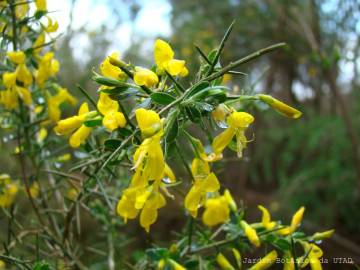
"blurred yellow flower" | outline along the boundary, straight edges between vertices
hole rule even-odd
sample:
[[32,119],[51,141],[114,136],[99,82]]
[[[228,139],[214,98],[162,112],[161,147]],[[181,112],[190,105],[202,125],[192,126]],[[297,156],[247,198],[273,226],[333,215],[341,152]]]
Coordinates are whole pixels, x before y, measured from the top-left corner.
[[54,59],[54,53],[52,52],[47,52],[43,57],[39,57],[39,64],[38,68],[35,72],[35,76],[37,84],[41,87],[43,87],[46,80],[51,77],[58,73],[60,66],[58,60]]
[[8,207],[13,204],[14,201],[17,193],[19,189],[18,184],[17,182],[12,181],[9,175],[5,174],[1,174],[0,177],[0,207]]
[[222,253],[218,253],[217,257],[216,258],[217,263],[220,267],[223,270],[235,270],[235,269],[227,259]]
[[61,118],[61,114],[60,105],[66,102],[73,106],[76,105],[77,101],[76,98],[71,95],[66,88],[62,88],[60,86],[57,90],[58,92],[53,96],[52,97],[48,91],[47,94],[47,100],[48,116],[50,120],[54,122],[58,122]]
[[258,205],[258,210],[259,208],[262,212],[262,224],[267,230],[271,230],[272,229],[276,226],[276,222],[272,221],[271,222],[271,217],[269,212],[266,208],[261,205]]
[[282,235],[286,235],[291,234],[296,231],[297,228],[300,224],[302,220],[305,209],[305,207],[302,207],[293,215],[292,220],[290,226],[288,226],[278,231],[278,234]]
[[310,265],[312,270],[322,270],[322,266],[320,260],[320,259],[323,255],[323,250],[322,252],[321,248],[314,244],[313,243],[301,242],[301,243],[303,246],[305,254],[303,257],[303,260],[301,264],[300,265],[301,268],[305,268],[309,263]]
[[45,0],[35,0],[35,4],[36,4],[37,11],[47,11],[47,1]]
[[47,128],[43,128],[43,126],[37,133],[37,141],[38,143],[42,143],[45,139],[47,137],[48,133],[46,129]]

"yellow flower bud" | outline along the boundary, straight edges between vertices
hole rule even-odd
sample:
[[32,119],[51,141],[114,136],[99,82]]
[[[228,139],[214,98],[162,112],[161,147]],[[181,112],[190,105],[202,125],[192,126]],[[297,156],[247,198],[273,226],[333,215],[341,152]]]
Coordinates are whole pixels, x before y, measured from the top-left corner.
[[172,259],[169,259],[169,262],[171,266],[172,266],[174,270],[185,270],[187,269]]
[[222,253],[218,253],[218,256],[217,254],[216,260],[218,264],[222,270],[235,270],[235,269],[227,259]]
[[331,238],[335,231],[333,228],[332,230],[328,230],[323,232],[316,232],[312,237],[315,241],[322,240],[324,239]]
[[249,270],[262,270],[267,269],[273,265],[276,261],[277,257],[278,256],[276,251],[274,250],[273,250],[264,257],[257,263],[250,268]]
[[227,188],[224,192],[224,195],[229,205],[231,210],[235,212],[237,211],[237,207],[236,203],[231,194],[229,190]]
[[246,221],[242,220],[240,223],[242,228],[243,228],[244,232],[248,239],[254,246],[259,247],[261,245],[260,240],[255,229],[252,228]]
[[267,104],[278,112],[290,118],[296,119],[300,117],[302,114],[300,111],[278,100],[274,98],[269,95],[265,95],[261,94],[257,96],[259,96],[260,100]]

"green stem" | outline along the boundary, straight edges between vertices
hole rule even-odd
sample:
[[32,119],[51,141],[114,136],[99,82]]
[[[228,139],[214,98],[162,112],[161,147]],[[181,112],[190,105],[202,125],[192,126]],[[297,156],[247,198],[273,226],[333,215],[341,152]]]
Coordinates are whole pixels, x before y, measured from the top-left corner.
[[250,62],[250,61],[270,52],[271,52],[285,46],[287,44],[285,43],[278,43],[259,50],[247,56],[236,61],[231,63],[219,71],[212,74],[212,75],[208,76],[201,80],[196,84],[198,84],[204,81],[211,81],[216,79],[217,78],[222,76],[230,71],[235,68],[243,64]]

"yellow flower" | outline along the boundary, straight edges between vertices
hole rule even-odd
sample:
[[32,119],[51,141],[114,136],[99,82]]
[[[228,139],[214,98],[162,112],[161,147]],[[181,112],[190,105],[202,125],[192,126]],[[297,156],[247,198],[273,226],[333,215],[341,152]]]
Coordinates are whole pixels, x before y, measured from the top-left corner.
[[258,210],[259,208],[262,212],[262,224],[267,230],[271,230],[272,229],[276,226],[276,222],[272,221],[271,222],[271,217],[269,211],[264,207],[260,205],[258,205]]
[[66,195],[67,198],[72,201],[76,201],[76,200],[78,196],[79,192],[77,188],[72,187],[68,189]]
[[303,257],[303,261],[300,266],[301,268],[305,268],[309,263],[310,265],[312,270],[322,270],[322,268],[321,263],[319,259],[323,256],[323,252],[320,247],[319,247],[316,245],[311,243],[311,244],[304,242],[302,242],[305,254]]
[[291,234],[296,231],[297,228],[300,224],[302,220],[305,209],[305,207],[302,207],[293,215],[292,220],[290,226],[288,226],[278,231],[278,233],[282,235],[286,235]]
[[56,160],[58,162],[62,162],[69,161],[71,158],[71,154],[69,153],[65,154],[62,155],[57,157]]
[[47,11],[47,1],[45,0],[35,0],[35,4],[36,4],[37,11]]
[[15,14],[17,19],[23,19],[27,14],[29,10],[29,6],[28,3],[21,0],[16,0],[14,4],[16,5],[15,8]]
[[264,257],[257,263],[250,268],[249,270],[262,270],[267,269],[273,265],[276,261],[278,255],[276,251],[274,250],[273,250]]
[[32,47],[34,51],[34,53],[37,55],[43,48],[44,43],[45,45],[45,34],[42,32],[37,38],[34,43]]
[[52,52],[48,52],[42,57],[40,57],[39,61],[39,65],[38,69],[35,73],[36,82],[37,82],[40,87],[43,87],[46,80],[51,77],[58,73],[60,66],[59,62],[55,59],[54,58],[54,53]]
[[296,119],[300,117],[302,114],[300,111],[278,100],[274,98],[269,95],[265,95],[261,94],[259,95],[258,95],[261,101],[262,101],[270,106],[278,112],[290,118]]
[[150,88],[157,85],[159,81],[158,76],[152,71],[151,70],[139,67],[136,67],[135,70],[134,77],[134,81],[137,85],[142,86],[144,85]]
[[135,174],[132,180],[132,185],[124,191],[122,196],[118,203],[117,208],[117,213],[125,219],[125,223],[129,219],[133,219],[137,217],[138,214],[141,210],[140,219],[140,225],[148,232],[150,231],[150,227],[157,219],[158,213],[158,209],[166,205],[166,201],[163,195],[159,192],[159,188],[160,182],[156,181],[150,186],[136,186],[139,179],[139,173],[135,173]]
[[48,33],[52,33],[57,31],[59,26],[57,21],[53,21],[48,15],[47,18],[48,22],[47,25],[44,30]]
[[45,139],[46,138],[48,133],[46,129],[44,128],[42,128],[38,131],[37,136],[37,141],[38,143],[42,143]]
[[14,201],[17,193],[19,189],[18,186],[17,182],[12,181],[9,175],[5,174],[1,174],[0,177],[0,207],[9,207]]
[[25,63],[25,61],[26,57],[24,52],[22,51],[15,51],[13,52],[7,52],[6,54],[11,61],[16,64],[21,64]]
[[70,137],[69,139],[69,143],[71,147],[76,148],[80,146],[87,138],[90,134],[92,130],[93,129],[86,126],[82,124],[84,120],[89,111],[88,105],[85,101],[81,106],[79,110],[78,115],[67,118],[58,122],[56,128],[55,126],[54,131],[59,135],[65,135],[70,133],[76,130]]
[[227,188],[224,192],[224,195],[231,210],[235,212],[237,211],[237,207],[236,203],[231,194],[229,190]]
[[152,110],[148,110],[141,108],[135,111],[136,118],[140,129],[144,137],[149,137],[162,130],[162,123],[160,117],[156,112]]
[[59,121],[61,117],[61,113],[60,106],[62,103],[66,102],[74,106],[77,102],[76,98],[75,98],[70,94],[66,88],[58,88],[58,91],[56,95],[52,96],[47,91],[47,101],[48,115],[50,120],[54,122],[58,122]]
[[118,128],[118,127],[122,128],[126,125],[126,121],[125,117],[122,112],[119,112],[119,105],[117,101],[111,99],[108,95],[104,93],[100,93],[99,102],[98,100],[97,106],[98,110],[104,115],[102,122],[104,127],[112,131]]
[[218,256],[217,254],[216,260],[218,264],[222,270],[235,270],[235,269],[227,259],[222,253],[218,253]]
[[[127,77],[125,73],[118,67],[111,64],[109,58],[109,57],[106,57],[100,66],[100,71],[103,76],[111,77],[112,78],[121,80],[125,80]],[[120,53],[116,52],[114,52],[109,56],[116,59],[117,59],[120,57]]]
[[3,75],[3,84],[4,84],[6,88],[10,88],[16,86],[16,73],[5,72]]
[[210,160],[214,161],[222,158],[222,153],[226,146],[230,143],[234,136],[236,136],[237,144],[237,154],[239,158],[242,157],[242,152],[245,147],[246,149],[247,140],[245,136],[245,130],[254,120],[253,116],[245,112],[241,112],[233,111],[227,118],[227,123],[229,127],[223,132],[216,136],[213,141],[212,146],[214,153],[209,156]]
[[31,85],[33,81],[33,78],[31,73],[28,69],[25,64],[19,64],[15,71],[17,75],[17,80],[23,83],[25,87]]
[[255,229],[250,226],[246,221],[242,220],[240,223],[241,227],[243,228],[244,232],[248,239],[254,246],[259,247],[261,243],[260,244],[260,240]]
[[1,92],[0,101],[7,109],[13,109],[17,107],[18,103],[17,99],[19,97],[23,100],[26,105],[30,105],[32,103],[32,99],[30,91],[26,88],[19,86],[16,85],[17,73],[13,73],[5,72],[3,75],[3,81],[4,85],[8,88],[6,90]]
[[170,75],[174,76],[181,75],[179,76],[184,76],[188,75],[188,71],[186,67],[185,66],[185,62],[184,60],[180,60],[174,59],[174,52],[168,43],[160,39],[157,39],[155,43],[154,54],[155,62],[158,67],[161,71],[166,70]]
[[207,199],[205,203],[205,210],[203,214],[202,219],[203,223],[210,227],[226,222],[229,218],[230,211],[229,206],[225,197],[226,196],[218,196],[218,197]]
[[0,261],[0,270],[5,270],[6,268],[5,269],[6,265],[5,262],[1,260]]
[[38,183],[36,182],[35,182],[30,186],[29,190],[30,192],[30,196],[33,198],[37,198],[39,194],[39,190],[40,188]]
[[193,185],[187,195],[186,195],[184,204],[186,209],[188,210],[193,217],[197,216],[198,209],[203,205],[206,198],[206,194],[209,192],[214,192],[219,190],[220,186],[219,182],[215,174],[210,172],[210,168],[207,162],[198,158],[195,158],[192,163],[191,169],[194,179]]
[[10,110],[15,109],[18,105],[18,95],[16,91],[12,89],[8,89],[4,91],[0,91],[0,104],[3,104],[6,109]]

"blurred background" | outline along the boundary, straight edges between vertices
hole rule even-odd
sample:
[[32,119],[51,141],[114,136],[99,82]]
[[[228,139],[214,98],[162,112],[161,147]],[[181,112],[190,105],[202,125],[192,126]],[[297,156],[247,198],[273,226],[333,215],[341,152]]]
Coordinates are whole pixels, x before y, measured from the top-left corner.
[[[250,212],[250,219],[259,220],[260,214],[255,205],[264,204],[270,208],[275,217],[286,217],[289,221],[293,212],[302,205],[306,206],[304,226],[310,232],[336,228],[336,235],[325,245],[326,257],[349,257],[360,263],[360,120],[360,76],[360,2],[356,0],[304,0],[300,1],[284,0],[196,0],[61,0],[48,0],[49,9],[59,22],[61,35],[57,44],[59,60],[61,64],[60,83],[80,97],[76,89],[77,82],[95,95],[97,86],[90,80],[92,68],[97,68],[104,57],[114,50],[120,51],[123,57],[138,65],[151,66],[153,59],[152,49],[154,40],[159,37],[169,40],[176,50],[177,58],[187,60],[190,69],[196,71],[199,64],[199,57],[193,45],[198,46],[207,53],[216,47],[230,23],[235,19],[236,25],[224,51],[221,61],[223,65],[276,42],[287,42],[288,48],[263,57],[238,69],[247,75],[227,78],[226,83],[239,93],[268,93],[303,111],[303,117],[296,121],[287,119],[265,108],[251,108],[256,120],[253,128],[254,142],[250,143],[243,160],[239,161],[232,158],[235,154],[228,155],[226,169],[219,168],[218,177],[223,180],[224,186],[231,189],[237,198],[244,201]],[[181,217],[179,206],[169,206],[162,210],[161,218],[154,228],[175,226]],[[340,265],[331,269],[345,269]]]

